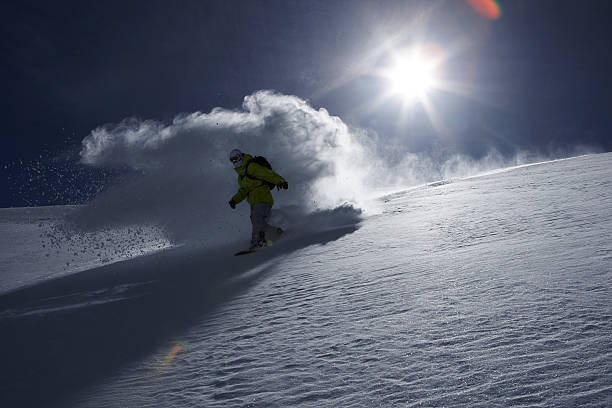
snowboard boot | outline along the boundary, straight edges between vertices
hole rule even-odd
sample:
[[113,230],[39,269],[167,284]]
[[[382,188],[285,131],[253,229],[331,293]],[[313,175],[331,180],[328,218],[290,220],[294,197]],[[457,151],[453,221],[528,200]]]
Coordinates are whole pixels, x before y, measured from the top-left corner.
[[259,238],[257,243],[257,247],[263,247],[267,246],[267,242],[265,238],[265,233],[262,231],[260,231],[259,234]]

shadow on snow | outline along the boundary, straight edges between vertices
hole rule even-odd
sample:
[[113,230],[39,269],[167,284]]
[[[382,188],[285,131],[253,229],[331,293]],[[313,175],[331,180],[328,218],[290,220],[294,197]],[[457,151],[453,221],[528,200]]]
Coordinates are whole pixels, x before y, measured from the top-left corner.
[[[183,247],[90,270],[42,283],[0,296],[0,318],[2,369],[0,376],[0,406],[47,406],[60,403],[62,399],[99,380],[109,377],[126,364],[144,358],[203,318],[206,314],[250,287],[272,269],[271,261],[310,245],[328,243],[354,231],[359,227],[352,225],[324,232],[312,233],[303,237],[282,241],[273,247],[254,254],[238,257],[232,255],[236,248],[227,247],[210,249]],[[243,273],[257,268],[254,273]]]

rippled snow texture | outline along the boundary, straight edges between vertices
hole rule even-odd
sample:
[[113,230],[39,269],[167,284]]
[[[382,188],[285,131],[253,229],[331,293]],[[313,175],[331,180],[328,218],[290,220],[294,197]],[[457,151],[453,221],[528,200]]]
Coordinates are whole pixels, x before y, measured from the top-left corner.
[[397,193],[384,199],[385,212],[366,219],[359,231],[328,244],[308,247],[249,271],[251,286],[228,300],[148,358],[126,366],[112,378],[82,391],[71,403],[84,407],[203,406],[207,407],[370,406],[483,407],[506,406],[612,406],[612,154],[606,154],[553,162]]

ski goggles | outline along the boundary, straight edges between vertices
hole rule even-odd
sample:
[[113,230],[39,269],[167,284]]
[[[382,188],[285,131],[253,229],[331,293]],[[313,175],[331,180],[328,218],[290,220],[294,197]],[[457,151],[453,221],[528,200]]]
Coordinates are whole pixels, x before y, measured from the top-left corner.
[[243,158],[242,155],[238,155],[236,156],[230,157],[230,161],[233,163],[234,167],[234,168],[239,167],[242,163]]

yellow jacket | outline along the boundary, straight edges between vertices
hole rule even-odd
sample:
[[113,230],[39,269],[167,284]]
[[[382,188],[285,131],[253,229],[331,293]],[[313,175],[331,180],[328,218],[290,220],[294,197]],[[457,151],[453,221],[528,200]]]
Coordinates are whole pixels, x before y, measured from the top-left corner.
[[[269,169],[254,162],[248,162],[254,157],[244,153],[242,165],[234,169],[238,175],[239,190],[232,198],[231,200],[238,203],[247,198],[247,203],[252,204],[264,202],[273,205],[274,201],[270,190],[270,186],[263,181],[266,181],[274,185],[287,182],[284,178]],[[248,163],[248,175],[246,174],[247,168]]]

